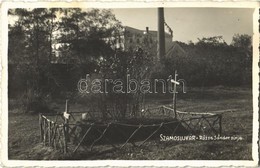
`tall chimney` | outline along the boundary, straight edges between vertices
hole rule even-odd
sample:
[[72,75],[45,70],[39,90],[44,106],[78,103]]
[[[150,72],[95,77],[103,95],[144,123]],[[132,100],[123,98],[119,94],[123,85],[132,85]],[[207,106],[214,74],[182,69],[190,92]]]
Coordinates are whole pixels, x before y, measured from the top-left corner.
[[146,27],[146,32],[148,35],[149,31],[149,27]]
[[165,55],[165,37],[164,22],[164,8],[160,7],[159,9],[158,7],[158,36],[157,34],[158,42],[158,59],[160,60],[164,59]]

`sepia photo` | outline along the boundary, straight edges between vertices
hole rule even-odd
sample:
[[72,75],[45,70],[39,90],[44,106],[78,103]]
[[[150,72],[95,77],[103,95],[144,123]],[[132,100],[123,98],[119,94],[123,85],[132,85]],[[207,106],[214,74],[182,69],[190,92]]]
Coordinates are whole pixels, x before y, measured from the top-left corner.
[[[255,3],[240,7],[227,6],[213,7],[203,7],[201,3],[194,7],[170,4],[166,5],[129,6],[125,5],[113,7],[112,5],[94,6],[68,5],[61,6],[6,5],[4,11],[6,18],[2,23],[6,34],[4,42],[2,60],[3,72],[1,88],[2,92],[2,141],[5,163],[27,166],[31,163],[36,166],[114,166],[162,166],[164,162],[169,166],[183,166],[211,166],[203,160],[206,160],[213,166],[221,165],[258,166],[258,89],[259,29],[258,25],[259,11]],[[52,160],[45,165],[41,160]]]

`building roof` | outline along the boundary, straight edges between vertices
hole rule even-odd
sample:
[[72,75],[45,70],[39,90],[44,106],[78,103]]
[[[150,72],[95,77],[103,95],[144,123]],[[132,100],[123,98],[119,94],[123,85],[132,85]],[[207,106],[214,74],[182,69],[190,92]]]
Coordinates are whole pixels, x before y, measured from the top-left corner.
[[186,56],[187,54],[185,50],[177,43],[179,42],[173,41],[169,48],[167,49],[166,50],[166,58],[172,57],[177,54],[181,56]]
[[[145,30],[141,30],[127,26],[125,26],[125,31],[127,31],[138,34],[145,34],[143,33],[147,31]],[[157,31],[153,30],[149,30],[149,34],[155,37],[157,36]],[[165,37],[170,38],[172,38],[170,34],[169,33],[165,33]]]

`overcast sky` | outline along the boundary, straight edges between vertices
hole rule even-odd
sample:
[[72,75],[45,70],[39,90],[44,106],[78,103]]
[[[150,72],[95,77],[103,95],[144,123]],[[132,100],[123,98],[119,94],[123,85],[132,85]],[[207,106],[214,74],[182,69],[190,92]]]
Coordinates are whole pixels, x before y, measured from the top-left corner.
[[[165,22],[172,28],[174,37],[173,36],[173,40],[187,42],[190,40],[196,42],[198,38],[216,36],[223,36],[223,38],[228,44],[232,41],[232,36],[237,33],[240,34],[244,34],[253,35],[253,9],[231,8],[164,8]],[[124,26],[128,26],[143,30],[147,27],[151,30],[157,30],[157,8],[130,8],[124,9],[120,9],[112,9],[113,12],[118,20],[120,20]]]

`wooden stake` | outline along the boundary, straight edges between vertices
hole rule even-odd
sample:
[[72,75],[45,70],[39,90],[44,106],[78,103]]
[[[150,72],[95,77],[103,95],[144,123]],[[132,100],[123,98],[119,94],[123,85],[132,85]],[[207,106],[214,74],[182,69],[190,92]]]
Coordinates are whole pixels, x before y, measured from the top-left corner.
[[221,137],[222,131],[222,115],[219,115],[219,134]]
[[[69,129],[67,124],[69,123],[69,119],[65,118],[65,137],[67,142],[68,138],[68,135]],[[68,101],[70,100],[66,99],[66,103],[65,110],[66,113],[69,113],[69,106]]]
[[49,142],[49,146],[51,146],[51,121],[48,121],[48,125],[49,131],[48,130],[49,134],[48,136]]
[[[177,100],[177,86],[175,82],[174,84],[174,88],[173,101],[173,105],[175,118],[177,118],[176,104]],[[177,75],[178,77],[177,71],[176,69],[175,71],[174,80],[177,81]]]
[[55,138],[56,140],[56,136],[57,126],[55,122],[54,125],[54,131],[52,136],[51,145],[52,146],[56,149]]
[[40,142],[44,141],[43,140],[42,129],[42,117],[40,112],[39,117],[39,121],[40,135]]
[[55,141],[56,141],[57,145],[57,147],[61,148],[62,150],[62,144],[60,138],[61,140],[60,136],[61,138],[60,127],[61,126],[58,126],[57,133],[58,136],[57,137]]
[[63,131],[63,135],[64,139],[63,137],[64,143],[64,153],[67,153],[67,145],[66,134],[65,129],[66,125],[62,124]]
[[43,119],[43,137],[44,147],[46,144],[46,119]]
[[68,100],[66,99],[65,103],[66,101],[65,106],[65,112],[67,112],[67,106]]

